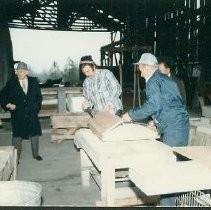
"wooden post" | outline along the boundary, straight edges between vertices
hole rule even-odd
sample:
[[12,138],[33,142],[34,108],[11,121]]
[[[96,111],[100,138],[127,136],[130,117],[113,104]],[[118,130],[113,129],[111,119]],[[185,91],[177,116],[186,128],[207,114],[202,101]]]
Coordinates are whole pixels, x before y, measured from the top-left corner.
[[66,112],[66,97],[65,90],[59,88],[58,91],[58,111],[59,113],[63,113]]
[[106,202],[106,206],[114,206],[115,196],[115,169],[112,165],[110,161],[106,158],[105,158],[103,162],[104,162],[103,167],[101,171],[102,188],[101,189],[101,200]]
[[85,187],[89,187],[90,185],[90,170],[93,166],[92,162],[91,162],[86,153],[83,149],[80,149],[80,153],[81,169],[81,176],[82,186]]
[[[11,41],[9,28],[8,27],[6,23],[5,24],[1,22],[0,31],[0,90],[4,87],[9,78],[14,74],[13,59],[12,41]],[[0,113],[3,110],[1,106],[0,107]]]
[[138,88],[137,86],[138,91],[137,89],[138,97],[138,105],[141,106],[141,96],[140,83],[140,78],[138,73],[137,76],[137,82]]
[[[122,91],[123,89],[123,78],[122,74],[123,76],[122,71],[122,64],[119,64],[119,70],[120,80],[120,84]],[[121,100],[123,103],[122,99],[123,101],[122,97],[123,98],[121,94]]]
[[133,109],[135,107],[136,97],[136,66],[134,63],[134,87],[133,91],[134,89],[133,96]]

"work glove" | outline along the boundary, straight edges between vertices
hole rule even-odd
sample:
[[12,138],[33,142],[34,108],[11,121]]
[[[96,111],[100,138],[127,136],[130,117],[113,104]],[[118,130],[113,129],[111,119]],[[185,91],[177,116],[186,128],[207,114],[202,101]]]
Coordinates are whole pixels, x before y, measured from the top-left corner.
[[89,108],[93,108],[91,107],[93,106],[91,102],[87,100],[86,99],[83,103],[82,101],[82,107],[83,111],[85,111]]

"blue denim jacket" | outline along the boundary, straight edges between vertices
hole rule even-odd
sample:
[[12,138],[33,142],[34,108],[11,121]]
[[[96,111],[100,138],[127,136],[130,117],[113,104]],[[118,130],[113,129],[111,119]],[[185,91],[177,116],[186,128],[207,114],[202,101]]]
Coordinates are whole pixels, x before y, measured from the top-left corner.
[[129,115],[133,121],[141,121],[151,116],[155,123],[160,134],[164,133],[168,129],[178,129],[185,128],[189,129],[189,117],[187,112],[185,109],[185,105],[183,101],[176,83],[171,79],[167,76],[161,73],[157,70],[146,83],[146,101],[142,106],[129,110]]

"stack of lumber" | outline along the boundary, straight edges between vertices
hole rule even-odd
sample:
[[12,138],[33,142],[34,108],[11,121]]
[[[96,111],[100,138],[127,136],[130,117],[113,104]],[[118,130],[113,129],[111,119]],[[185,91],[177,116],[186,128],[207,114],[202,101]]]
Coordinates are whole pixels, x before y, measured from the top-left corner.
[[56,114],[52,116],[51,117],[51,124],[52,128],[51,137],[51,142],[57,143],[61,143],[64,140],[69,140],[73,139],[75,132],[80,128],[86,128],[90,117],[87,113],[63,113],[59,114]]
[[54,111],[54,112],[58,110],[58,102],[59,104],[58,95],[58,91],[64,91],[65,95],[64,101],[65,100],[66,100],[67,95],[70,94],[81,94],[82,92],[82,88],[80,87],[54,87],[52,88],[42,88],[41,91],[43,97],[42,106],[42,110],[51,112]]

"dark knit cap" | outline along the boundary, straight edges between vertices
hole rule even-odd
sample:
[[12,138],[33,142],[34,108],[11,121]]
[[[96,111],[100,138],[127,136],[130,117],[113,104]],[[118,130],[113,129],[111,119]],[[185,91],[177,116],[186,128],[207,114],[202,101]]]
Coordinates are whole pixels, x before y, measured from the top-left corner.
[[87,55],[82,57],[81,56],[80,64],[95,64],[95,62],[93,60],[91,55]]

